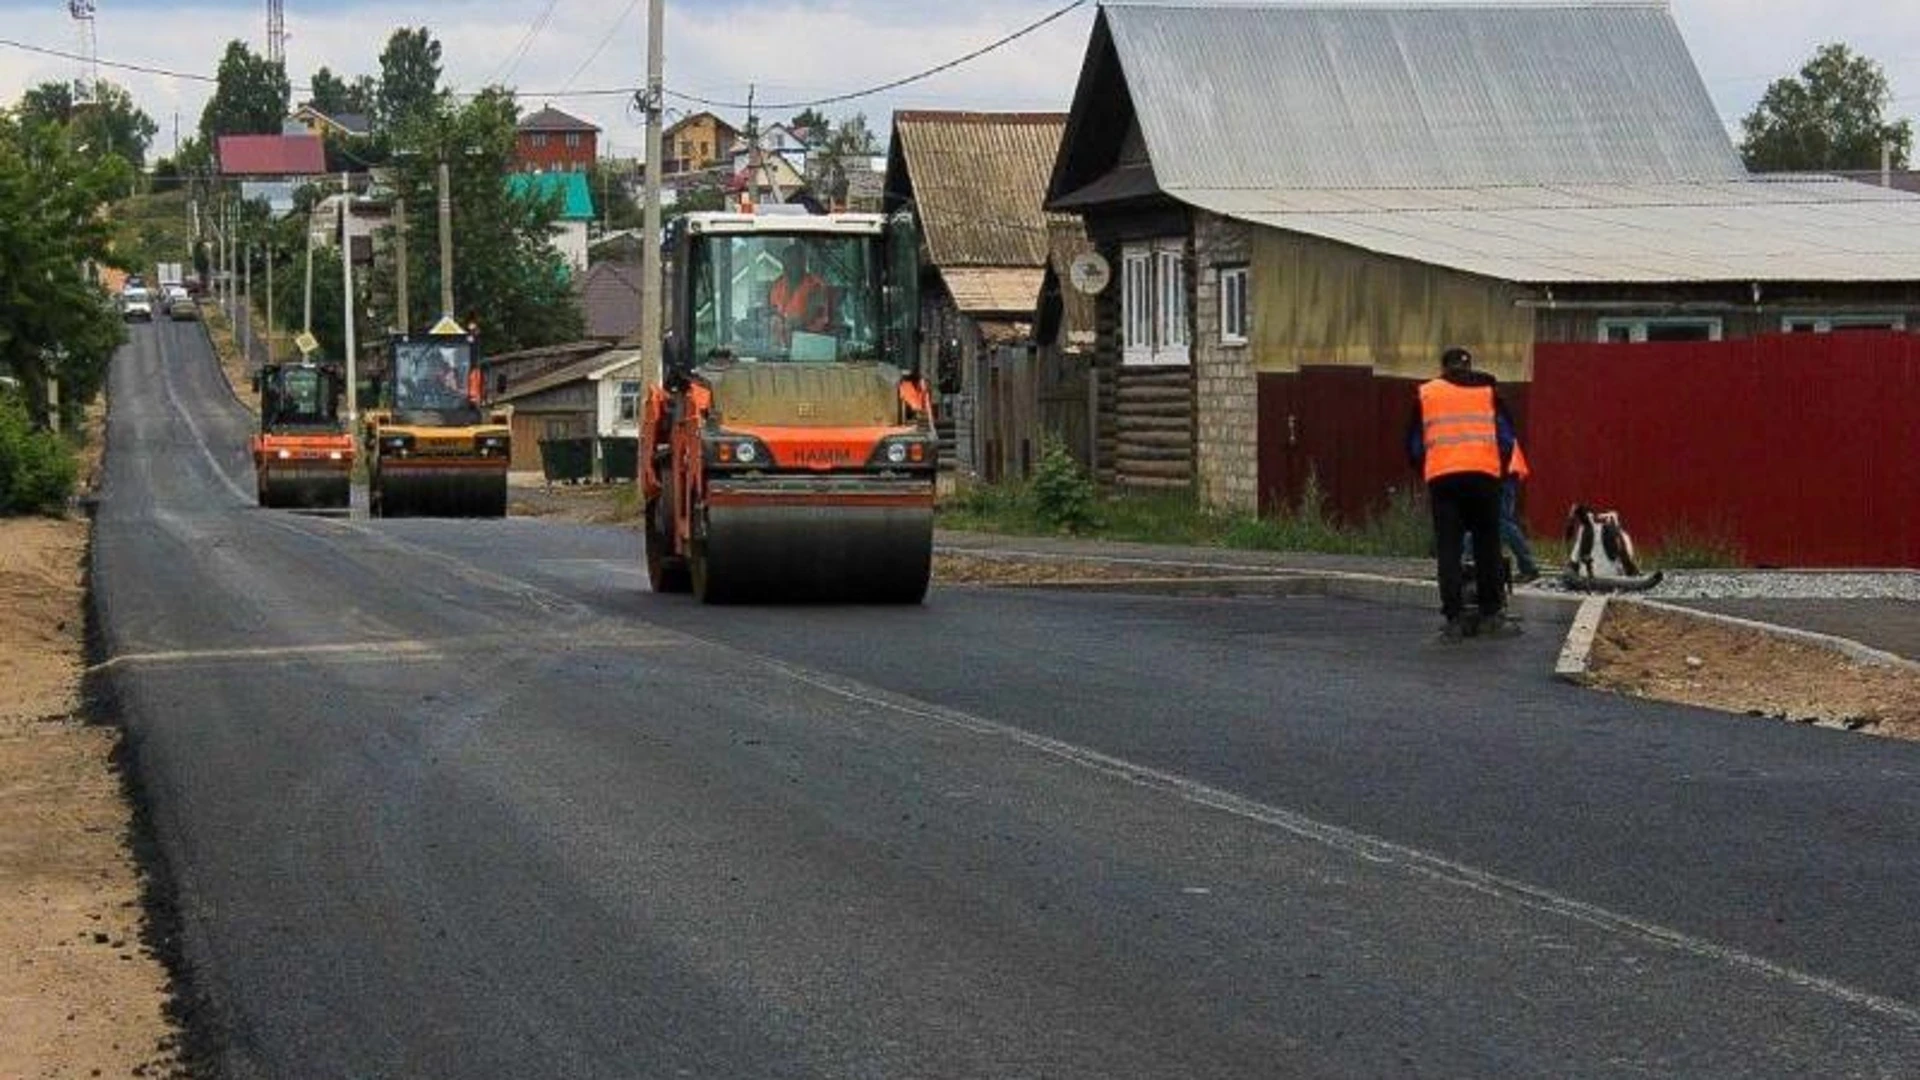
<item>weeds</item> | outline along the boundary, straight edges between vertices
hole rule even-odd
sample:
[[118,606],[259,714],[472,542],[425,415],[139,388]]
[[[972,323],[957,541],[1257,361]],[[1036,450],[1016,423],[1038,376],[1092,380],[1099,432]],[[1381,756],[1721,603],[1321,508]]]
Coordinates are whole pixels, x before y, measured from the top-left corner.
[[78,473],[78,463],[72,446],[54,432],[34,429],[25,404],[13,392],[0,393],[0,514],[55,513],[62,509],[74,486]]

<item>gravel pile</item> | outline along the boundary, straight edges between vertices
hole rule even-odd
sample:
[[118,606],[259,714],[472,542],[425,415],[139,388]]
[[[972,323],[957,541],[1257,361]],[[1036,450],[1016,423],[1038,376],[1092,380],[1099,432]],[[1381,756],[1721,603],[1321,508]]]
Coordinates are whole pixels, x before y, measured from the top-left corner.
[[1661,584],[1641,595],[1656,599],[1857,599],[1920,601],[1920,573],[1905,571],[1686,571],[1668,571]]

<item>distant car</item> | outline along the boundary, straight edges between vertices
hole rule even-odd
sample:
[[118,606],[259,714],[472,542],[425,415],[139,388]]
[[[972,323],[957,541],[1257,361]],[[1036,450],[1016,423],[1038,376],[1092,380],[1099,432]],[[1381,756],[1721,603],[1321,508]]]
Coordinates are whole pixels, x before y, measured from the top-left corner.
[[139,319],[150,321],[154,318],[154,308],[152,296],[144,288],[130,287],[121,293],[121,309],[123,317],[128,320]]
[[175,321],[190,321],[198,319],[199,315],[197,300],[184,292],[168,301],[167,310],[170,318]]

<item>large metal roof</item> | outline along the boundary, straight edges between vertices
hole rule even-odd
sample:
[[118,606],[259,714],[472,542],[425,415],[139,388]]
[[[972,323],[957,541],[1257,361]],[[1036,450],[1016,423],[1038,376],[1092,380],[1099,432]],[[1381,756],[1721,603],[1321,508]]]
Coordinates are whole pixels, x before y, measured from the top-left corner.
[[1735,178],[1745,173],[1665,3],[1460,5],[1194,5],[1108,3],[1102,10],[1162,189],[1209,188],[1456,186],[1569,182],[1654,182]]
[[[1043,203],[1066,120],[1065,114],[910,111],[894,117],[896,154],[905,167],[927,245],[929,261],[937,267],[1045,267],[1049,250],[1048,227]],[[1028,295],[1025,308],[1030,311],[1034,297]]]
[[1699,183],[1506,186],[1428,189],[1187,190],[1181,199],[1225,216],[1350,244],[1363,249],[1515,282],[1854,281],[1920,280],[1920,196],[1836,178],[1803,176]]
[[[1179,5],[1117,2],[1103,6],[1094,42],[1108,33],[1158,189],[1183,202],[1233,218],[1334,240],[1372,251],[1517,282],[1845,281],[1920,280],[1920,197],[1829,177],[1750,176],[1738,159],[1665,3]],[[1078,205],[1104,180],[1059,193],[1059,206]],[[1100,89],[1083,84],[1075,109],[1092,107]]]

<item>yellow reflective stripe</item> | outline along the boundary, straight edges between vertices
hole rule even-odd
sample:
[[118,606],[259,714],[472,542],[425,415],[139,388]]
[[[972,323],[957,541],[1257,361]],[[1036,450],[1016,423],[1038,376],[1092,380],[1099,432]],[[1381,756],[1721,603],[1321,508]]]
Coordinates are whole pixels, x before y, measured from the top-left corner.
[[1448,424],[1465,423],[1492,423],[1492,416],[1483,410],[1470,413],[1441,414],[1424,420],[1424,426],[1429,427]]
[[1493,434],[1480,434],[1478,435],[1454,435],[1430,437],[1427,441],[1428,447],[1468,444],[1497,444],[1497,437]]

